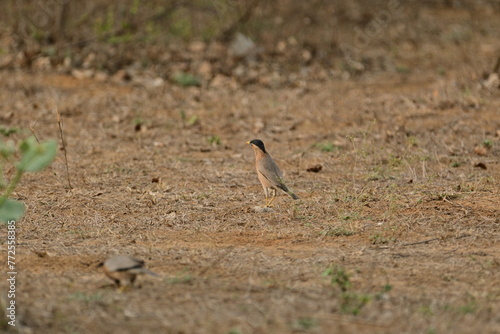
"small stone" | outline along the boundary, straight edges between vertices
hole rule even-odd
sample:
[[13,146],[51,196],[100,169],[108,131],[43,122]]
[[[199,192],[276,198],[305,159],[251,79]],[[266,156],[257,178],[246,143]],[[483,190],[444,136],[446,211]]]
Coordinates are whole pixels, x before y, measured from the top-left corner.
[[230,50],[233,55],[238,58],[254,58],[257,52],[257,48],[254,42],[248,37],[240,33],[238,33],[235,38],[230,45]]
[[312,57],[312,53],[308,50],[303,50],[302,53],[302,59],[306,62],[307,62],[311,61]]
[[487,155],[488,151],[484,146],[479,146],[479,145],[474,148],[474,152],[478,155],[483,156]]
[[85,79],[93,77],[94,71],[90,69],[84,70],[74,69],[71,71],[71,75],[77,79],[82,80],[80,79]]
[[96,81],[103,82],[108,80],[109,76],[106,72],[101,71],[97,71],[94,76],[96,80]]
[[279,53],[284,53],[286,49],[286,42],[281,40],[281,41],[278,42],[276,47],[276,51]]
[[206,43],[205,43],[201,41],[194,41],[189,44],[188,49],[189,51],[197,53],[205,51],[207,47]]

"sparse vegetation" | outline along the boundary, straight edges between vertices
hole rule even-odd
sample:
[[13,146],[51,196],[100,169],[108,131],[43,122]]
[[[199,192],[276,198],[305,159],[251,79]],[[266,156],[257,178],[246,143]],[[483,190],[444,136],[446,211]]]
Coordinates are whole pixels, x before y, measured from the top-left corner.
[[[18,220],[24,215],[25,207],[22,202],[10,199],[13,192],[18,185],[24,173],[29,172],[37,172],[47,167],[53,160],[57,152],[57,143],[52,140],[38,143],[34,136],[19,141],[17,147],[13,140],[0,140],[0,189],[3,193],[0,199],[0,221],[6,223],[10,220]],[[5,180],[5,172],[9,167],[5,164],[9,164],[16,169],[9,181]],[[7,129],[2,133],[7,136],[18,131],[13,129]]]
[[330,278],[330,283],[331,285],[340,289],[340,311],[345,314],[350,314],[356,316],[360,314],[363,307],[369,303],[372,299],[379,300],[383,294],[389,292],[392,288],[389,284],[385,284],[382,288],[380,292],[374,295],[356,292],[353,287],[350,281],[350,276],[344,268],[335,265],[325,270],[322,274],[322,276]]
[[179,85],[184,87],[195,86],[199,86],[200,84],[200,79],[197,77],[188,73],[179,72],[181,73],[177,73],[174,77],[174,81]]
[[483,146],[489,149],[491,149],[493,146],[493,141],[489,139],[485,139],[485,141],[484,139],[482,143],[483,145]]
[[319,149],[320,151],[327,152],[334,152],[332,151],[339,149],[331,142],[322,142],[324,143],[319,143],[315,144],[315,147]]
[[295,330],[300,331],[308,331],[315,328],[318,324],[318,320],[314,318],[306,317],[302,317],[297,320],[292,324],[292,328]]
[[216,146],[220,145],[221,143],[220,137],[217,135],[213,135],[211,136],[210,136],[208,140],[211,145]]
[[[3,193],[8,187],[22,157],[18,144],[30,129],[42,143],[64,131],[71,181],[62,155],[40,173],[24,173],[9,199],[24,203],[27,209],[17,232],[19,281],[15,297],[21,332],[36,333],[180,332],[187,333],[423,333],[498,333],[498,288],[494,283],[499,271],[498,213],[500,174],[498,59],[500,21],[496,1],[352,1],[228,1],[129,0],[51,1],[40,8],[42,1],[6,1],[0,12],[0,132],[5,138],[4,150],[15,152],[4,164]],[[256,176],[252,149],[244,142],[261,138],[300,200],[295,202],[280,191],[269,210],[255,210],[264,203],[262,189]],[[138,277],[134,288],[119,293],[95,266],[114,253],[130,254],[144,260],[160,277]],[[56,105],[64,122],[58,124],[52,114]],[[8,332],[9,324],[0,320],[0,332]],[[8,290],[7,280],[1,280],[0,293]],[[5,296],[0,296],[0,307],[5,310]]]
[[169,284],[192,284],[195,278],[194,278],[192,274],[187,273],[183,273],[166,279],[166,283]]

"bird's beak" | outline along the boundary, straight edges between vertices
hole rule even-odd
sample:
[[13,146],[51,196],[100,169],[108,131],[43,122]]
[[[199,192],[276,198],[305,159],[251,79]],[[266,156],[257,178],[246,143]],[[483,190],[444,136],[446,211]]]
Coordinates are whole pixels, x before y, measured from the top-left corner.
[[246,144],[251,144],[250,141],[247,141]]

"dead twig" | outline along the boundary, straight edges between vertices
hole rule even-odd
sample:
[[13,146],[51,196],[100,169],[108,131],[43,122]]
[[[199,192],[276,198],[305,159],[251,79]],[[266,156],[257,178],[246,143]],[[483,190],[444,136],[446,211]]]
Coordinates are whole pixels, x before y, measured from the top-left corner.
[[416,242],[412,243],[404,244],[401,246],[409,246],[421,244],[426,244],[433,241],[439,240],[439,238],[432,238],[434,239],[423,240],[425,241]]
[[67,157],[67,153],[66,146],[63,133],[62,127],[62,123],[60,113],[57,107],[56,106],[57,120],[59,129],[59,133],[61,138],[61,140],[64,154],[66,170],[67,174],[68,186],[69,184],[70,189],[73,189],[70,179],[69,169]]
[[34,127],[38,121],[37,122],[36,120],[34,124],[30,124],[30,130],[35,138],[38,144],[39,143],[40,143],[38,138],[37,138],[36,134],[34,130]]
[[467,209],[462,206],[463,205],[457,204],[456,204],[447,199],[445,195],[443,198],[443,202],[444,201],[450,204],[451,204],[451,205],[459,208],[465,212],[465,215],[468,215],[468,213]]

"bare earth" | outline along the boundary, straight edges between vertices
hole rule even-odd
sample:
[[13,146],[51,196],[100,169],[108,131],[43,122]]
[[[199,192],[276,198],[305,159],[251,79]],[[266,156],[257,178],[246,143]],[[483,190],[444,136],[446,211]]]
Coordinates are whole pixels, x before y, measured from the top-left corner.
[[[17,329],[22,333],[427,333],[500,333],[500,92],[482,87],[472,65],[454,66],[441,75],[436,68],[457,54],[453,48],[446,54],[434,49],[433,65],[411,71],[375,71],[348,77],[328,75],[305,79],[299,86],[243,85],[226,76],[201,87],[183,88],[168,82],[158,87],[40,71],[6,70],[0,73],[0,118],[3,124],[33,130],[39,139],[58,138],[55,105],[62,113],[72,190],[68,185],[62,150],[50,168],[38,174],[26,175],[14,196],[26,203],[28,210],[17,229]],[[262,138],[299,198],[298,202],[281,193],[270,212],[255,210],[265,199],[253,167],[253,153],[245,141]],[[97,264],[111,254],[129,254],[142,259],[161,278],[139,277],[136,288],[120,294],[97,268]],[[477,58],[493,66],[495,54],[476,47]],[[349,282],[334,282],[346,272]],[[321,171],[306,171],[319,164]],[[14,330],[3,323],[0,330]]]

